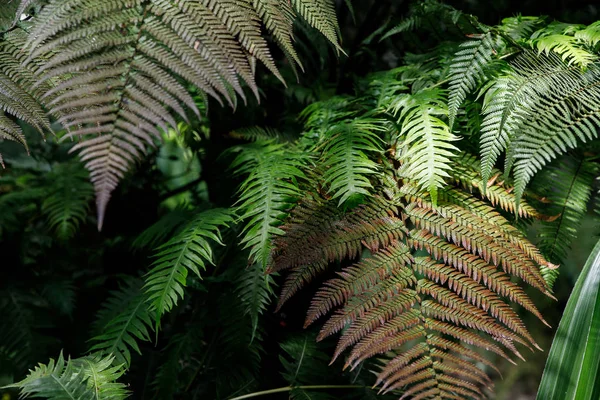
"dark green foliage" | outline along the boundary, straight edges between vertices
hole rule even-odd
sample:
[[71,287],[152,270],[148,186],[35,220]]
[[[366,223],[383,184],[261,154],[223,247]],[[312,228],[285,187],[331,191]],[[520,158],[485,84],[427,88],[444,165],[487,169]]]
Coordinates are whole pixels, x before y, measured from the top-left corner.
[[[435,0],[409,2],[306,0],[100,0],[11,1],[0,13],[0,138],[5,169],[0,170],[0,282],[0,386],[0,396],[91,399],[233,399],[266,396],[299,399],[463,399],[506,398],[506,385],[523,391],[522,367],[511,364],[522,358],[534,359],[527,371],[536,371],[544,353],[528,351],[548,348],[546,325],[556,325],[569,281],[577,271],[572,261],[598,217],[588,205],[597,195],[600,25],[582,17],[587,25],[516,15],[494,26],[485,6],[468,1],[469,14]],[[94,194],[99,220],[88,214]],[[303,329],[320,323],[320,332]]]
[[98,314],[95,324],[95,335],[91,340],[92,344],[90,351],[100,353],[114,357],[115,365],[122,365],[129,368],[131,362],[131,349],[140,354],[140,350],[137,341],[150,341],[150,334],[152,330],[151,316],[145,295],[142,290],[143,282],[139,279],[130,278],[125,280],[120,289],[111,293],[103,308]]
[[[565,260],[572,243],[577,238],[580,225],[588,212],[588,207],[593,189],[594,180],[598,172],[597,165],[587,159],[582,153],[571,155],[565,155],[549,165],[536,179],[534,183],[543,182],[545,183],[537,189],[538,194],[542,196],[545,204],[544,211],[547,215],[552,216],[551,221],[543,221],[539,234],[539,247],[554,263],[560,263]],[[549,186],[547,182],[554,182]]]

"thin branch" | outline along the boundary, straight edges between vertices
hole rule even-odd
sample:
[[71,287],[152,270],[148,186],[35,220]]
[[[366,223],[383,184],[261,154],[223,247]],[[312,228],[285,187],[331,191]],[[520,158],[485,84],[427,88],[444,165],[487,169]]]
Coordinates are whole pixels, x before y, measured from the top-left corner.
[[252,393],[228,399],[231,400],[240,400],[271,394],[291,391],[294,389],[309,390],[332,389],[346,389],[361,388],[365,388],[365,386],[357,385],[313,385],[309,386],[289,386],[257,392]]

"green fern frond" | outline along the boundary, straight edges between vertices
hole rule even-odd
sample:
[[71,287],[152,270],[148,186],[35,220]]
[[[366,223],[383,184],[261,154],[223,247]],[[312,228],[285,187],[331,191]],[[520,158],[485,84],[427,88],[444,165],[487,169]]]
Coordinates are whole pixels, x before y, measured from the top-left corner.
[[515,166],[515,193],[518,200],[522,195],[526,185],[534,174],[550,160],[576,146],[578,141],[584,142],[596,136],[594,125],[598,123],[598,111],[595,107],[595,100],[598,90],[596,82],[599,74],[599,69],[591,64],[583,75],[577,67],[565,65],[557,56],[538,56],[531,53],[525,53],[512,62],[513,71],[507,75],[498,79],[487,93],[481,136],[482,174],[484,181],[489,180],[493,166],[501,152],[507,148],[505,173]]
[[557,156],[597,136],[596,126],[600,125],[599,110],[597,106],[600,90],[597,83],[600,76],[600,69],[591,64],[583,74],[577,67],[565,65],[557,56],[546,57],[525,53],[512,63],[514,70],[511,74],[498,80],[496,88],[487,93],[494,96],[486,107],[481,139],[482,159],[482,174],[485,180],[489,179],[492,165],[502,150],[506,149],[506,173],[514,166],[515,186],[515,193],[517,200],[521,198],[526,186],[536,172]]
[[0,10],[0,31],[4,31],[10,28],[17,19],[16,15],[19,4],[19,1],[15,0],[9,0]]
[[474,91],[478,85],[482,83],[485,78],[486,67],[488,67],[502,42],[499,36],[490,31],[482,35],[476,40],[471,40],[460,45],[460,49],[455,55],[451,63],[449,73],[450,77],[449,88],[448,112],[449,126],[452,128],[460,107],[468,94]]
[[14,371],[20,374],[26,372],[28,367],[34,362],[35,339],[36,339],[34,326],[35,320],[35,315],[31,309],[30,304],[35,303],[36,299],[31,300],[31,293],[25,293],[17,288],[6,285],[0,297],[0,320],[4,321],[3,328],[0,332],[0,354],[3,360],[9,361]]
[[420,2],[412,3],[410,7],[409,14],[397,25],[393,28],[387,31],[380,40],[384,40],[399,33],[414,31],[424,26],[428,25],[428,21],[435,20],[442,20],[448,24],[457,25],[464,15],[461,11],[457,10],[451,6],[436,0],[426,0]]
[[325,400],[334,398],[328,394],[315,391],[311,391],[301,388],[302,385],[313,385],[317,382],[322,381],[324,376],[328,376],[327,362],[328,358],[327,354],[314,340],[314,336],[306,334],[298,337],[291,337],[279,344],[283,353],[279,355],[279,360],[283,367],[281,374],[285,380],[293,388],[290,394],[290,399],[298,400],[305,399]]
[[238,279],[237,292],[240,300],[245,307],[245,314],[250,316],[252,324],[252,333],[251,342],[258,328],[259,318],[271,303],[271,301],[274,296],[274,288],[276,285],[272,275],[265,275],[265,268],[256,262],[244,270]]
[[600,43],[600,22],[596,22],[589,25],[583,29],[579,30],[574,33],[574,37],[578,40],[584,43],[588,46],[593,47]]
[[544,17],[538,17],[518,15],[514,17],[504,18],[501,22],[501,24],[498,28],[507,34],[512,38],[516,40],[525,39],[529,39],[533,33],[539,29],[541,25],[546,23]]
[[377,119],[357,118],[352,120],[339,122],[328,129],[323,140],[320,164],[324,170],[323,179],[333,199],[337,199],[340,205],[357,196],[370,196],[369,190],[373,187],[368,177],[378,172],[378,165],[368,156],[381,153],[381,140],[377,134],[385,130]]
[[205,269],[206,262],[213,263],[213,253],[210,242],[211,241],[222,245],[220,229],[226,227],[234,221],[229,211],[222,209],[211,209],[198,214],[176,235],[167,242],[156,249],[155,258],[150,271],[145,275],[145,282],[144,289],[151,311],[155,313],[155,322],[157,329],[160,325],[160,320],[163,314],[171,310],[177,303],[179,299],[184,297],[184,290],[189,270],[201,278],[200,268]]
[[118,400],[127,398],[129,394],[124,384],[114,382],[124,373],[120,366],[112,367],[113,359],[110,355],[105,358],[94,356],[65,360],[62,351],[57,360],[51,359],[47,365],[39,364],[24,380],[8,386],[20,389],[22,397],[41,397],[51,400],[61,400],[65,399],[82,400]]
[[283,233],[278,227],[286,216],[286,211],[301,195],[297,181],[307,179],[300,169],[308,159],[303,155],[290,146],[269,141],[258,141],[232,149],[239,154],[232,162],[231,167],[236,175],[248,175],[238,190],[239,198],[236,204],[237,212],[246,223],[241,233],[242,237],[241,244],[250,249],[250,263],[258,263],[265,271],[271,251],[271,242],[273,238]]
[[122,284],[120,289],[112,292],[100,311],[94,324],[94,329],[97,335],[91,339],[92,345],[90,351],[114,356],[115,364],[129,367],[131,363],[131,350],[141,354],[137,341],[150,341],[150,332],[152,328],[151,316],[142,287],[143,282],[139,279],[128,278]]
[[[539,182],[537,191],[548,203],[546,213],[557,217],[550,221],[543,221],[538,234],[540,240],[538,246],[550,261],[557,263],[564,262],[571,245],[578,235],[578,229],[587,213],[597,169],[596,164],[586,160],[582,153],[575,156],[565,155],[549,165],[536,178]],[[551,186],[546,182],[553,182]]]
[[161,218],[141,233],[132,243],[132,248],[137,249],[143,249],[150,250],[155,248],[167,241],[167,238],[174,236],[179,232],[194,215],[193,211],[183,206],[182,207],[178,207],[162,216]]
[[62,240],[66,240],[72,238],[76,233],[80,225],[86,217],[89,209],[89,205],[93,197],[94,193],[93,188],[88,179],[88,173],[78,165],[70,165],[65,166],[61,165],[50,174],[48,178],[52,182],[51,191],[42,204],[42,213],[47,217],[49,226],[54,230],[58,238]]
[[56,310],[61,314],[71,318],[76,305],[77,289],[72,279],[55,279],[44,282],[39,294],[50,304],[52,308]]
[[255,141],[268,141],[270,140],[279,141],[282,135],[282,133],[275,129],[267,127],[260,127],[254,126],[235,130],[230,133],[230,136],[237,139],[241,139],[254,142]]
[[398,139],[398,151],[395,155],[402,165],[399,173],[417,182],[423,189],[428,191],[434,203],[437,201],[438,190],[444,186],[444,179],[449,177],[448,171],[451,170],[451,159],[458,150],[451,142],[460,139],[452,134],[448,126],[441,118],[446,117],[448,112],[445,98],[441,90],[432,89],[422,91],[416,94],[402,97],[393,105],[394,110],[398,117],[401,128]]
[[579,44],[579,40],[574,36],[557,34],[553,35],[545,36],[539,38],[534,41],[536,47],[539,53],[544,53],[547,55],[552,51],[560,55],[563,61],[570,65],[574,64],[584,68],[597,60],[597,56],[583,48]]
[[[216,323],[219,328],[215,346],[215,362],[221,371],[227,371],[227,373],[220,373],[215,376],[216,385],[224,390],[223,392],[234,393],[243,393],[252,388],[257,388],[257,382],[261,372],[261,359],[265,353],[263,346],[264,334],[263,327],[260,323],[255,331],[250,317],[246,312],[246,305],[239,301],[235,288],[231,291],[225,291],[215,298],[214,306],[221,310]],[[235,275],[240,276],[238,270]],[[230,368],[234,364],[237,368]]]

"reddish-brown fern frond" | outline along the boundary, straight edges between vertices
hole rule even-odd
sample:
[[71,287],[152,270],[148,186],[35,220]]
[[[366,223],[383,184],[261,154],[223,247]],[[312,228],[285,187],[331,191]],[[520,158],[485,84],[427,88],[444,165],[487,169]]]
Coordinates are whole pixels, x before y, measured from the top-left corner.
[[[307,326],[332,311],[319,333],[318,340],[342,332],[333,356],[334,360],[350,348],[345,365],[353,369],[370,357],[384,356],[377,382],[383,392],[401,390],[402,398],[423,399],[481,399],[492,385],[485,369],[498,369],[471,347],[490,351],[514,363],[513,357],[523,359],[519,347],[540,349],[510,302],[523,307],[545,323],[541,314],[522,288],[524,284],[534,287],[551,297],[549,286],[540,272],[540,266],[553,267],[517,228],[513,227],[504,215],[517,212],[514,197],[505,182],[490,181],[487,188],[470,193],[464,188],[477,188],[470,166],[472,159],[464,156],[458,171],[451,177],[454,185],[441,190],[436,205],[411,182],[400,182],[396,190],[387,190],[386,195],[400,200],[392,202],[379,197],[345,214],[324,202],[304,203],[295,210],[284,229],[287,234],[277,239],[271,270],[293,268],[280,299],[283,303],[306,282],[332,262],[363,257],[358,262],[339,271],[338,276],[324,283],[312,301],[306,319]],[[538,216],[534,209],[525,204],[518,212],[520,217]],[[504,211],[497,211],[494,204]]]
[[404,238],[407,232],[404,223],[397,214],[397,205],[378,196],[370,204],[361,206],[345,214],[338,210],[334,205],[313,199],[307,199],[294,209],[288,223],[282,227],[286,235],[274,241],[274,251],[268,273],[290,268],[294,269],[284,285],[280,299],[280,306],[307,283],[330,262],[357,258],[362,252],[363,246],[374,252],[396,240]]

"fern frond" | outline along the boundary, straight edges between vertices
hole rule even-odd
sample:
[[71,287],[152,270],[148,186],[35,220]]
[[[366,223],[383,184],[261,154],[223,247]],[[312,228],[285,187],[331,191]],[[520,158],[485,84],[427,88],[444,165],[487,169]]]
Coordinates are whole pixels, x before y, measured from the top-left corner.
[[250,263],[258,263],[265,271],[271,251],[271,242],[273,238],[283,233],[278,227],[285,217],[292,203],[301,196],[297,181],[307,179],[300,169],[307,160],[303,154],[297,151],[293,147],[268,141],[259,141],[232,149],[239,154],[232,162],[231,167],[236,175],[248,175],[238,189],[239,197],[236,206],[241,220],[247,221],[243,230],[241,244],[250,249]]
[[8,386],[20,389],[22,397],[41,397],[51,400],[73,399],[78,400],[118,400],[127,398],[128,394],[125,385],[114,382],[124,373],[120,366],[113,367],[113,358],[109,356],[105,358],[94,356],[65,360],[62,351],[57,360],[51,359],[47,365],[39,364],[24,380]]
[[20,374],[27,372],[27,368],[35,361],[34,351],[36,338],[34,325],[35,321],[35,316],[31,309],[30,304],[40,300],[36,299],[30,299],[30,293],[25,293],[17,288],[6,285],[0,297],[0,320],[4,321],[3,328],[0,332],[0,354],[3,360],[8,360],[12,366],[13,370]]
[[0,41],[0,138],[20,143],[28,150],[26,140],[19,126],[5,114],[8,114],[32,125],[43,135],[45,131],[51,132],[50,124],[39,101],[39,93],[33,87],[36,80],[32,72],[22,66],[23,55],[20,51],[20,45],[24,39],[23,35],[18,32],[13,32],[6,38]]
[[600,22],[594,22],[583,29],[579,30],[574,33],[574,37],[578,40],[584,43],[588,46],[593,47],[600,43]]
[[153,249],[166,242],[168,238],[177,234],[194,215],[193,211],[182,206],[183,207],[178,207],[162,216],[160,219],[146,229],[140,234],[136,238],[132,244],[132,248],[137,249]]
[[468,94],[474,91],[477,86],[482,83],[485,77],[486,67],[488,67],[502,42],[499,36],[498,36],[491,31],[484,34],[476,40],[471,40],[460,45],[460,49],[454,56],[451,63],[449,73],[450,77],[449,88],[448,110],[449,128],[453,127],[459,109]]
[[[283,353],[279,355],[279,360],[283,367],[281,374],[285,380],[292,387],[298,387],[304,385],[313,385],[323,379],[324,376],[328,376],[327,367],[328,356],[313,339],[312,335],[304,334],[306,335],[295,337],[291,337],[279,344]],[[330,399],[330,396],[314,391],[310,391],[300,388],[295,388],[290,393],[290,399],[298,400],[305,399]]]
[[190,361],[191,354],[197,350],[201,342],[201,338],[202,330],[193,325],[188,327],[185,333],[172,335],[164,350],[165,360],[158,369],[153,384],[156,394],[155,398],[167,400],[175,398],[177,392],[179,380],[179,375],[185,368]]
[[143,282],[139,279],[125,279],[119,290],[113,291],[98,314],[94,325],[97,335],[91,339],[92,345],[90,351],[113,356],[116,364],[128,368],[131,363],[131,349],[141,355],[137,341],[150,341],[150,333],[152,329],[151,316],[142,287]]
[[323,180],[328,187],[333,199],[337,199],[340,205],[357,196],[370,196],[369,189],[373,189],[369,177],[377,172],[378,165],[370,159],[369,155],[381,153],[381,140],[377,134],[385,129],[376,120],[356,118],[350,121],[339,122],[329,128],[326,133],[323,144],[321,164],[324,169]]
[[[186,118],[183,103],[197,113],[197,108],[181,80],[191,83],[220,102],[224,99],[233,107],[237,96],[245,100],[244,83],[258,97],[252,60],[259,60],[280,77],[261,32],[261,21],[287,53],[297,60],[292,45],[292,24],[296,15],[286,0],[231,0],[212,2],[126,1],[100,2],[51,0],[39,13],[26,45],[29,51],[28,66],[37,73],[39,82],[59,81],[56,87],[41,98],[52,114],[61,113],[60,121],[69,131],[67,138],[80,137],[84,140],[74,147],[89,170],[97,193],[98,224],[100,229],[110,195],[124,175],[160,137],[160,132],[177,127],[176,118]],[[314,0],[297,4],[301,12],[311,24],[337,43],[337,23],[332,18],[332,0]]]
[[223,209],[210,209],[196,215],[178,234],[156,249],[155,258],[150,271],[146,274],[144,288],[147,300],[150,305],[150,311],[155,312],[155,322],[158,329],[162,315],[171,310],[184,295],[184,289],[189,271],[201,277],[200,268],[205,269],[206,263],[213,263],[213,253],[210,242],[211,241],[222,245],[220,228],[229,226],[234,220],[228,211]]
[[362,245],[374,251],[396,239],[402,238],[406,233],[404,222],[396,216],[396,204],[376,196],[366,205],[362,205],[345,214],[341,213],[337,208],[330,204],[308,199],[294,209],[287,224],[282,228],[286,234],[275,240],[272,261],[268,273],[286,269],[292,269],[281,293],[279,307],[308,282],[330,262],[352,259],[360,255]]
[[427,25],[427,21],[436,20],[442,20],[446,23],[456,25],[464,15],[461,11],[457,10],[451,6],[436,0],[427,0],[420,2],[411,4],[409,11],[409,15],[404,18],[399,24],[384,34],[381,40],[383,40],[399,33],[414,31],[422,27]]
[[565,65],[557,56],[537,56],[530,53],[525,53],[512,63],[514,71],[505,77],[500,78],[488,95],[494,96],[486,107],[481,139],[482,163],[482,174],[485,181],[491,177],[491,169],[499,154],[506,148],[506,173],[514,166],[515,186],[515,197],[519,200],[532,176],[554,158],[572,148],[597,136],[596,126],[600,123],[598,105],[600,68],[591,64],[583,74],[577,67]]
[[591,128],[598,118],[594,105],[598,90],[596,82],[599,72],[595,66],[590,66],[584,74],[576,67],[566,65],[556,55],[538,56],[531,53],[525,53],[512,62],[513,71],[507,75],[498,79],[486,94],[486,98],[481,136],[482,174],[484,181],[489,180],[495,162],[502,151],[507,149],[506,164],[506,173],[515,165],[515,195],[520,198],[526,185],[534,174],[551,159],[571,148],[575,147],[578,140],[585,142],[596,135],[595,129]]
[[0,31],[4,31],[10,28],[17,19],[17,10],[19,5],[19,1],[15,0],[9,0],[0,10]]
[[558,34],[557,34],[540,37],[534,41],[536,47],[539,53],[544,53],[547,55],[552,51],[560,55],[563,61],[564,61],[569,65],[575,64],[583,68],[587,67],[591,63],[595,62],[597,60],[597,56],[578,45],[578,39],[574,36]]
[[423,189],[428,191],[434,203],[437,201],[438,190],[444,186],[444,179],[449,177],[448,171],[451,169],[450,160],[458,150],[451,142],[459,139],[451,133],[448,126],[440,117],[447,116],[447,107],[443,92],[435,89],[421,91],[416,94],[402,97],[393,105],[394,111],[399,114],[398,120],[402,125],[398,142],[399,151],[396,156],[402,165],[400,169],[400,174],[418,183]]
[[268,141],[270,140],[279,141],[282,135],[282,133],[275,129],[267,127],[262,127],[254,126],[235,130],[230,133],[230,136],[237,139],[241,139],[253,142],[256,141]]
[[324,37],[328,39],[330,43],[334,45],[338,52],[344,52],[338,42],[338,28],[337,17],[335,11],[334,2],[331,0],[292,0],[292,4],[297,12],[301,16],[313,27],[322,33]]
[[272,276],[264,274],[265,268],[256,262],[244,270],[238,279],[237,291],[240,301],[245,305],[245,314],[249,315],[252,322],[252,336],[251,340],[253,340],[258,327],[259,318],[271,303],[271,300],[274,295],[274,288],[276,285]]
[[518,15],[514,17],[504,18],[501,22],[501,24],[498,28],[516,40],[523,39],[529,39],[534,32],[539,29],[540,26],[545,23],[544,17],[526,16]]
[[90,203],[94,194],[93,188],[89,182],[87,171],[83,170],[79,165],[73,165],[69,166],[61,166],[50,174],[48,179],[52,182],[51,191],[42,204],[42,213],[46,215],[49,225],[55,232],[58,238],[62,240],[72,238],[87,215]]
[[[380,356],[383,365],[377,381],[383,393],[393,391],[405,398],[481,398],[492,384],[482,365],[495,369],[475,351],[461,343],[490,351],[512,362],[512,357],[522,358],[519,346],[540,349],[518,314],[511,306],[511,302],[521,306],[545,323],[543,317],[523,288],[523,284],[533,286],[552,298],[547,274],[541,268],[555,269],[525,237],[485,199],[489,198],[510,213],[517,214],[516,200],[508,184],[497,179],[487,183],[487,190],[478,189],[480,197],[466,192],[474,188],[468,182],[477,178],[476,160],[467,154],[456,158],[457,169],[448,171],[448,182],[439,192],[437,204],[433,202],[431,194],[423,193],[418,182],[406,178],[392,194],[395,206],[384,213],[362,214],[362,226],[371,226],[382,235],[389,229],[388,225],[396,217],[412,229],[406,234],[390,236],[373,246],[363,239],[358,248],[349,248],[345,241],[328,251],[339,225],[350,240],[354,228],[345,219],[359,217],[359,213],[353,210],[348,213],[303,205],[296,208],[285,226],[286,235],[278,239],[272,269],[293,266],[289,277],[294,283],[285,286],[280,301],[283,302],[317,272],[325,269],[329,263],[362,255],[360,261],[338,272],[338,277],[326,282],[315,296],[307,314],[306,325],[331,312],[320,332],[318,340],[341,331],[333,359],[349,350],[345,366],[355,368],[369,358]],[[376,223],[377,219],[385,216],[389,223]],[[300,255],[302,250],[311,256]]]
[[[592,193],[596,169],[596,164],[586,160],[583,154],[577,156],[565,155],[549,165],[539,175],[539,187],[538,194],[542,196],[549,202],[547,209],[547,214],[558,216],[554,220],[542,222],[538,235],[540,241],[538,246],[551,261],[558,263],[565,261],[570,246],[577,237],[580,225],[587,213],[589,201]],[[547,185],[550,181],[553,185]]]

